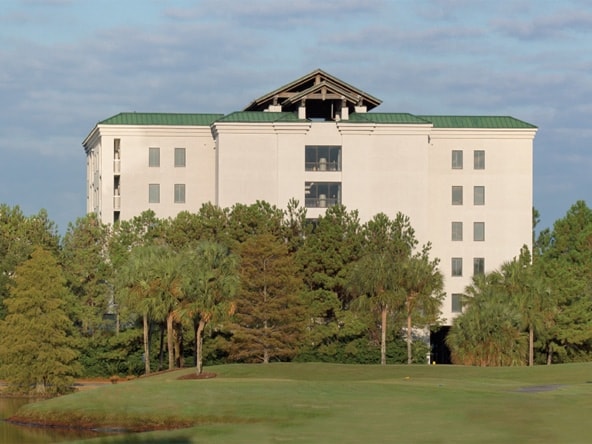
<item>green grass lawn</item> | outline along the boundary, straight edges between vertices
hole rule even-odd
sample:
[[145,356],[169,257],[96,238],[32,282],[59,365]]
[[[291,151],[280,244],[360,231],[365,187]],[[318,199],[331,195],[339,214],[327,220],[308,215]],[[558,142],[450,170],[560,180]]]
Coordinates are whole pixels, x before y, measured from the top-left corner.
[[22,413],[31,417],[78,421],[114,427],[123,426],[186,424],[188,428],[109,437],[86,441],[97,443],[348,443],[592,443],[589,420],[592,412],[592,364],[577,364],[520,368],[482,368],[439,365],[405,366],[376,366],[311,364],[232,365],[210,367],[205,371],[217,373],[217,378],[200,380],[178,380],[179,376],[192,371],[188,369],[98,388],[26,406]]

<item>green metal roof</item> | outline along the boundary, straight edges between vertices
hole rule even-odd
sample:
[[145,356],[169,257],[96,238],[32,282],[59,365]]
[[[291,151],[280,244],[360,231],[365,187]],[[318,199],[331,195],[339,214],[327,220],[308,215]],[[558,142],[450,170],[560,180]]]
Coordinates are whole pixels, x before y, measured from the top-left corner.
[[304,121],[300,119],[299,120],[296,114],[289,112],[272,112],[250,111],[238,111],[225,116],[217,120],[219,122],[242,122],[249,123],[253,122],[255,123],[278,122],[293,122]]
[[421,118],[432,123],[435,128],[457,128],[512,129],[533,129],[538,128],[531,124],[509,116],[430,116],[422,115]]
[[[302,121],[295,113],[286,112],[238,111],[227,115],[220,114],[150,113],[122,112],[98,123],[105,125],[160,125],[183,126],[211,126],[215,121],[224,122],[265,123],[270,122],[295,122]],[[349,122],[356,123],[397,124],[418,124],[423,125],[432,123],[435,128],[531,129],[538,128],[531,124],[509,116],[447,116],[423,115],[419,116],[406,113],[371,113],[352,113],[349,117]]]
[[376,113],[373,112],[369,113],[351,113],[348,122],[367,123],[390,124],[418,124],[429,125],[429,122],[417,116],[407,113]]
[[99,122],[99,124],[108,125],[160,125],[183,126],[209,126],[215,121],[224,116],[223,114],[195,114],[173,113],[147,113],[123,112]]

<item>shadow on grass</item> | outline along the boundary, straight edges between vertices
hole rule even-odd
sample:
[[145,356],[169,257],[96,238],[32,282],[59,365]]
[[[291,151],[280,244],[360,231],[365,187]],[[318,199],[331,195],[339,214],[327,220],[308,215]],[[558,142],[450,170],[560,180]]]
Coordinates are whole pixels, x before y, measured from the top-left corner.
[[192,442],[189,438],[183,437],[157,437],[137,435],[126,435],[124,440],[120,441],[113,441],[116,442],[124,442],[128,444],[191,444]]

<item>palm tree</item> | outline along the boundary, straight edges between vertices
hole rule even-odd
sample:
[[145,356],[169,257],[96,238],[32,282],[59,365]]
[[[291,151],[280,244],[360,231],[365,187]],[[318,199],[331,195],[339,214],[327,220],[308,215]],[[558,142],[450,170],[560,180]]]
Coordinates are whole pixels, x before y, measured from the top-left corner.
[[196,355],[196,373],[201,375],[203,366],[203,331],[209,323],[224,318],[233,313],[235,305],[233,299],[238,289],[239,284],[238,271],[238,259],[228,249],[220,244],[209,241],[203,241],[198,244],[196,248],[187,252],[185,262],[184,290],[186,299],[178,312],[180,318],[193,319],[195,327]]
[[174,252],[164,245],[146,245],[133,248],[118,275],[118,285],[124,289],[122,302],[141,313],[143,320],[143,330],[145,369],[146,374],[150,373],[149,329],[151,319],[160,322],[166,319],[167,331],[167,343],[169,359],[169,369],[174,368],[173,335],[173,327],[174,313],[182,296],[182,269]]
[[525,337],[521,330],[521,316],[519,310],[508,298],[508,294],[503,285],[503,275],[497,271],[483,275],[473,276],[473,284],[466,289],[467,299],[466,308],[462,314],[456,318],[446,340],[452,354],[453,363],[467,365],[492,366],[515,365],[523,365],[526,356],[527,344]]
[[403,268],[403,276],[402,285],[406,293],[405,304],[407,324],[406,328],[407,358],[408,365],[412,363],[412,327],[425,326],[434,323],[438,320],[441,302],[445,295],[443,291],[443,276],[438,269],[438,260],[430,260],[428,255],[430,248],[429,244],[423,248],[422,252],[415,255],[405,261]]
[[164,246],[159,246],[155,248],[155,256],[153,265],[158,275],[157,284],[157,298],[155,301],[154,313],[156,320],[160,321],[164,319],[166,324],[168,359],[168,366],[169,370],[173,369],[175,364],[174,339],[174,325],[175,313],[179,306],[183,295],[182,281],[183,279],[182,269],[179,255],[169,248]]
[[388,316],[401,306],[405,297],[404,291],[400,286],[396,271],[398,264],[394,257],[387,251],[383,252],[371,252],[365,255],[353,266],[351,276],[351,286],[354,293],[359,295],[352,304],[354,309],[378,312],[380,316],[381,330],[381,364],[386,366],[386,337]]
[[122,288],[121,301],[122,305],[128,305],[130,309],[136,310],[142,315],[143,325],[143,337],[145,372],[147,376],[150,372],[149,322],[153,315],[157,305],[158,283],[158,279],[159,273],[154,266],[156,253],[154,246],[141,246],[133,248],[127,260],[118,271],[117,280],[117,285]]
[[501,272],[503,279],[503,285],[507,292],[510,299],[518,308],[521,314],[522,321],[524,328],[528,331],[529,343],[529,349],[528,366],[534,366],[534,337],[536,332],[544,328],[545,321],[550,311],[548,293],[544,287],[542,278],[538,276],[534,273],[533,266],[528,248],[525,245],[521,250],[519,258],[509,262],[505,262],[501,267]]

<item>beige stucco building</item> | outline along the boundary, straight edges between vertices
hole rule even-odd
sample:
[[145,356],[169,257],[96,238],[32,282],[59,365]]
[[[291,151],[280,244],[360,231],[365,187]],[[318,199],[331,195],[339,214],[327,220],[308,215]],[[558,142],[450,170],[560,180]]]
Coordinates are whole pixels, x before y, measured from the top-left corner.
[[339,203],[358,211],[362,222],[382,211],[393,218],[399,211],[409,216],[420,243],[431,242],[433,255],[440,258],[447,294],[442,310],[448,322],[461,310],[459,297],[475,272],[490,271],[517,255],[522,245],[532,245],[533,142],[537,127],[509,116],[433,116],[371,112],[381,101],[319,69],[252,102],[242,111],[226,114],[190,114],[122,113],[99,122],[83,142],[87,157],[87,211],[97,213],[103,222],[108,223],[131,218],[150,208],[160,217],[174,217],[180,210],[197,211],[205,201],[227,208],[238,202],[249,204],[261,199],[284,209],[292,197],[305,204],[310,219],[323,214],[327,207]]

